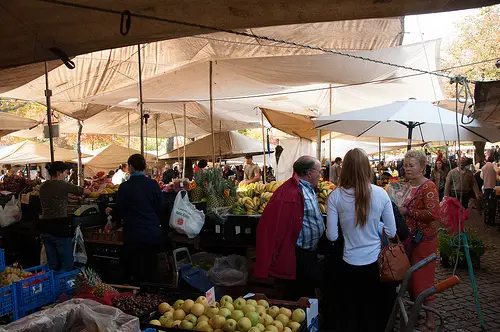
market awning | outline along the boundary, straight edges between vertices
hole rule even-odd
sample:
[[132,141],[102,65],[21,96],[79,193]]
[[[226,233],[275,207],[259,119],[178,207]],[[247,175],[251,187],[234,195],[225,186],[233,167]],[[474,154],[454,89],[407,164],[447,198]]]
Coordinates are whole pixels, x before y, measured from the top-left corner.
[[[48,144],[37,143],[28,140],[8,146],[0,150],[0,164],[27,164],[50,163],[50,149]],[[62,148],[54,148],[54,159],[57,161],[71,161],[77,158],[77,154],[76,151]],[[87,157],[90,155],[82,154],[83,157]]]
[[37,126],[38,122],[34,120],[18,116],[4,112],[0,112],[0,137],[11,133],[19,130],[28,129]]
[[496,81],[484,82],[476,82],[475,87],[474,97],[475,103],[475,117],[479,120],[489,124],[492,124],[498,126],[500,125],[500,81]]
[[[106,49],[198,34],[212,32],[195,25],[188,26],[164,21],[171,20],[231,29],[248,29],[244,31],[278,37],[248,28],[304,23],[360,19],[382,17],[390,17],[446,11],[486,6],[496,4],[495,0],[454,1],[446,0],[425,1],[403,0],[397,2],[365,0],[345,0],[334,2],[322,0],[299,1],[295,0],[255,0],[235,2],[216,0],[201,3],[197,1],[186,1],[180,6],[177,0],[140,0],[124,3],[95,0],[79,1],[60,1],[56,4],[49,0],[42,1],[4,1],[0,15],[3,31],[0,37],[0,63],[3,68],[59,58],[48,49],[56,47],[70,56]],[[145,15],[141,17],[134,16],[130,17],[130,31],[126,27],[126,10],[135,15]],[[309,37],[313,40],[315,36],[313,32]]]
[[[114,144],[109,145],[104,147],[90,152],[91,156],[82,159],[82,163],[85,165],[84,170],[85,176],[92,176],[101,171],[107,173],[111,170],[115,170],[118,168],[119,164],[126,163],[129,157],[134,154],[140,154],[139,150],[131,149]],[[154,162],[155,156],[145,153],[146,162],[150,163]]]
[[[226,159],[244,156],[248,154],[255,155],[263,154],[263,146],[261,141],[250,138],[236,132],[223,132],[214,134],[215,146],[215,154],[217,158],[221,157]],[[212,135],[209,135],[190,143],[185,146],[186,154],[185,153],[186,158],[209,158],[212,154]],[[159,157],[159,159],[177,159],[178,155],[183,156],[184,151],[184,147],[181,147]],[[274,146],[271,146],[271,153],[274,149]]]

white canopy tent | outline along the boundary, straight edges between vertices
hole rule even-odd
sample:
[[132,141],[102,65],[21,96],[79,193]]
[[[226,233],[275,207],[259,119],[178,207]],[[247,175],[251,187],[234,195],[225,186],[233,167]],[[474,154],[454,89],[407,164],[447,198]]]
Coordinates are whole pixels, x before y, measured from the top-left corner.
[[[317,118],[313,120],[319,129],[340,132],[359,137],[365,136],[372,137],[408,138],[408,146],[413,138],[422,141],[462,140],[467,141],[485,141],[494,142],[500,140],[500,129],[490,126],[484,126],[476,120],[464,118],[465,123],[461,123],[461,116],[455,113],[428,102],[413,100],[392,102],[391,104]],[[460,137],[458,137],[457,130],[459,131]]]
[[[47,163],[51,162],[50,157],[50,148],[48,144],[38,143],[26,140],[6,147],[0,150],[0,164],[30,164]],[[56,161],[71,161],[78,157],[76,151],[62,148],[55,148],[54,155]]]
[[31,128],[37,126],[38,122],[34,120],[18,116],[4,112],[0,112],[0,137],[11,133],[17,131]]
[[[141,152],[114,144],[112,144],[107,146],[90,152],[91,156],[83,159],[82,161],[84,165],[84,176],[92,176],[101,171],[107,173],[111,170],[114,170],[118,168],[119,164],[126,163],[130,155],[139,153]],[[154,162],[155,156],[146,153],[145,156],[148,163]]]
[[[263,154],[263,146],[261,141],[256,140],[235,132],[222,132],[214,134],[216,157],[226,159],[234,158],[244,156],[248,154],[255,155]],[[207,158],[211,156],[212,140],[212,135],[209,135],[185,145],[185,154],[186,158]],[[184,147],[181,147],[159,157],[159,159],[175,159],[184,153]],[[274,151],[274,146],[271,146],[271,151]]]

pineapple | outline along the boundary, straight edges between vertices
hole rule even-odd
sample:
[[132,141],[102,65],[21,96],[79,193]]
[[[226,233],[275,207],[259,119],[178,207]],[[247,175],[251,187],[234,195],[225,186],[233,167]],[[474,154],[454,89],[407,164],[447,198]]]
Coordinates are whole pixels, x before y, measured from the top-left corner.
[[206,195],[206,189],[205,191],[203,186],[204,178],[204,172],[197,172],[194,177],[194,181],[196,185],[193,189],[190,190],[191,201],[194,202],[200,202]]
[[225,205],[224,199],[225,197],[224,193],[225,187],[225,180],[222,176],[222,171],[218,168],[213,168],[204,171],[206,178],[207,183],[208,181],[207,190],[208,194],[207,203],[207,209],[212,210],[221,207]]
[[96,271],[89,267],[86,267],[77,275],[76,280],[77,288],[77,292],[92,292],[97,297],[104,297],[105,292],[118,292],[113,287],[107,284],[103,283],[100,277]]

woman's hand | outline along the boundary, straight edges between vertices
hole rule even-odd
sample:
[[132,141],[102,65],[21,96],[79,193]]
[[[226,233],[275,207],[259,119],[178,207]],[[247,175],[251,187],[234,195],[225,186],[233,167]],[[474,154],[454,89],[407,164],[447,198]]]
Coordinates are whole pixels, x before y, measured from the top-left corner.
[[112,210],[112,208],[108,207],[105,209],[105,213],[106,215],[110,215],[110,214]]
[[401,215],[406,216],[408,213],[408,211],[405,207],[401,206],[400,208],[399,206],[399,210],[401,214]]

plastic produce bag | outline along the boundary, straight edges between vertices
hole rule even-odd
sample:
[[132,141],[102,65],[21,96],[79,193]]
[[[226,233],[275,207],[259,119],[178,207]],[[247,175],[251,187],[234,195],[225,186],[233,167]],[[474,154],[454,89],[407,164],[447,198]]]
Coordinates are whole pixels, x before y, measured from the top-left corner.
[[190,238],[194,238],[200,233],[205,221],[205,215],[203,211],[197,210],[195,206],[190,201],[186,191],[182,189],[176,196],[169,222],[170,227],[179,233],[187,235]]
[[391,200],[392,201],[399,207],[401,207],[406,201],[410,196],[411,192],[411,190],[409,186],[403,183],[394,182],[388,184],[387,189],[388,194]]
[[2,212],[2,216],[0,219],[0,224],[3,228],[4,227],[8,226],[20,220],[22,216],[21,208],[20,199],[16,199],[14,195],[13,195],[11,199],[3,208],[0,212]]
[[453,197],[445,196],[440,204],[439,208],[436,208],[433,215],[435,219],[445,226],[450,234],[454,234],[458,233],[460,223],[460,231],[463,232],[465,228],[464,223],[468,218],[468,211],[463,207],[458,199]]
[[13,332],[96,332],[140,332],[140,324],[138,318],[124,313],[118,309],[110,306],[103,305],[95,301],[84,299],[73,299],[62,303],[52,308],[38,312],[20,319],[0,328],[0,332],[8,331]]
[[246,260],[244,257],[237,255],[229,255],[221,258],[217,258],[213,267],[209,270],[208,275],[211,281],[215,284],[219,286],[233,286],[246,285],[248,277],[247,264]]
[[46,250],[44,245],[43,244],[41,249],[40,256],[40,265],[44,265],[49,263],[48,262],[46,254]]
[[77,226],[75,233],[74,242],[74,249],[73,254],[74,258],[74,262],[85,264],[87,263],[87,256],[85,248],[83,235],[81,231],[80,226]]

